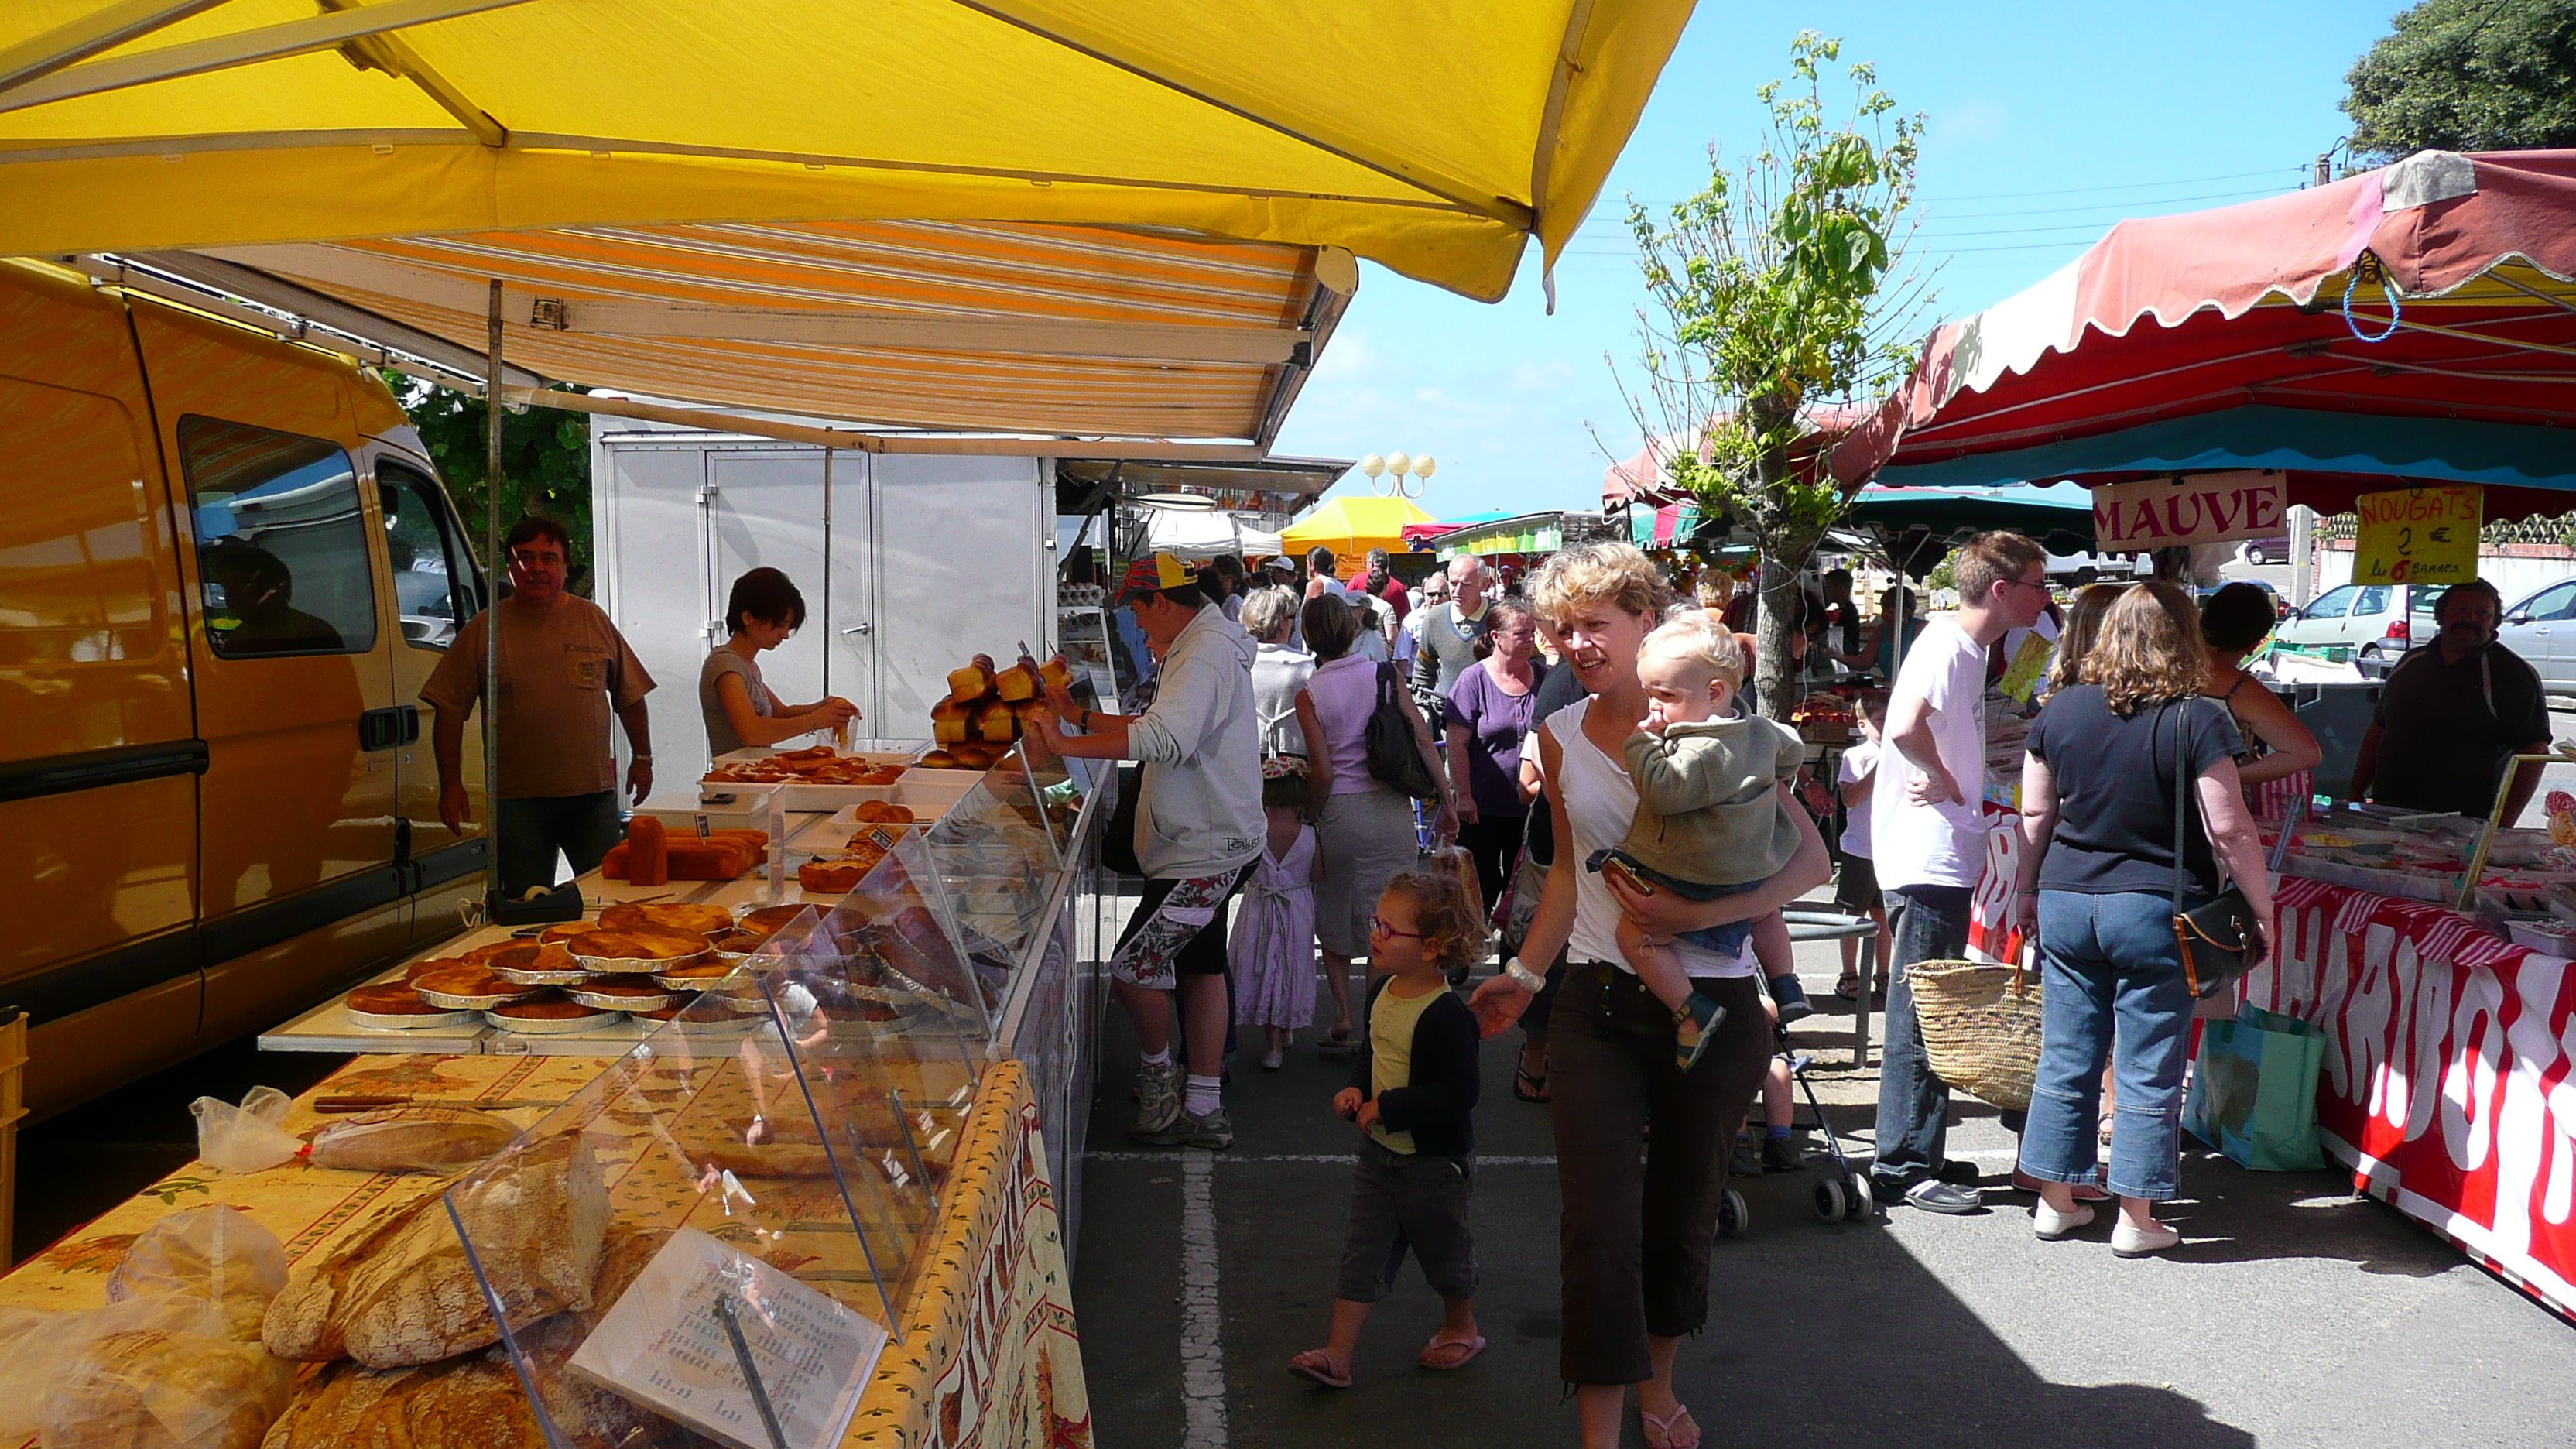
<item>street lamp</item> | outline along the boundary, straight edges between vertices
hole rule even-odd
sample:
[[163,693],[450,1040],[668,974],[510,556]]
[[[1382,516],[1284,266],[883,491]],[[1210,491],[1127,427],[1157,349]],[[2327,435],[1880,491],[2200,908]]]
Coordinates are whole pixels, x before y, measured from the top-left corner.
[[[1359,462],[1359,471],[1369,478],[1372,492],[1380,496],[1398,496],[1417,499],[1423,495],[1424,483],[1436,470],[1436,460],[1429,454],[1414,456],[1398,451],[1387,455],[1369,454]],[[1386,481],[1384,488],[1378,483],[1382,476]]]

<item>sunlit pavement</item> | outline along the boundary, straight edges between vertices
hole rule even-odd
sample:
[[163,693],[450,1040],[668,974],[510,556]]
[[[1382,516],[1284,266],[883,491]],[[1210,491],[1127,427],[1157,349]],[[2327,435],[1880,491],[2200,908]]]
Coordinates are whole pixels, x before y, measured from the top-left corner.
[[[2186,1141],[2185,1200],[2166,1209],[2187,1241],[2161,1258],[2121,1262],[2106,1247],[2108,1218],[2067,1243],[2032,1238],[2028,1196],[2007,1189],[2012,1140],[1983,1105],[1966,1101],[1951,1147],[1985,1170],[1989,1211],[1951,1219],[1898,1207],[1871,1224],[1822,1225],[1804,1172],[1741,1184],[1752,1207],[1749,1233],[1718,1243],[1710,1327],[1682,1349],[1677,1383],[1711,1445],[2136,1446],[2566,1445],[2576,1390],[2576,1330],[2382,1204],[2354,1198],[2339,1174],[2251,1174]],[[1475,1214],[1484,1279],[1477,1314],[1491,1347],[1464,1370],[1434,1374],[1412,1360],[1439,1322],[1439,1304],[1410,1263],[1368,1326],[1349,1391],[1313,1388],[1284,1372],[1291,1354],[1322,1343],[1343,1231],[1354,1132],[1327,1110],[1346,1062],[1301,1046],[1275,1075],[1241,1057],[1227,1098],[1238,1140],[1228,1153],[1145,1152],[1125,1144],[1133,1050],[1113,1009],[1092,1130],[1074,1294],[1099,1444],[1127,1446],[1574,1445],[1575,1420],[1558,1383],[1557,1193],[1546,1110],[1510,1099],[1514,1035],[1487,1043]],[[1866,1135],[1875,1077],[1819,1073],[1836,1125]],[[1798,1033],[1826,1064],[1847,1062],[1850,1018],[1828,1008]],[[1838,963],[1832,945],[1806,945],[1799,961],[1810,994],[1830,988]]]

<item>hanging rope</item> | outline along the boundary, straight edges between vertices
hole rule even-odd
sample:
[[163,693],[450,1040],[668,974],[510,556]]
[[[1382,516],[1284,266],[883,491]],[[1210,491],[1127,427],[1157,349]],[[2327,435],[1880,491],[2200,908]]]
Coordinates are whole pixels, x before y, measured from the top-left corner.
[[[2351,334],[2358,340],[2368,344],[2384,343],[2399,330],[2401,309],[2397,293],[2375,254],[2365,250],[2356,260],[2349,273],[2342,301],[2342,315]],[[2353,303],[2356,289],[2366,274],[2379,284],[2391,314],[2384,329],[2374,336],[2364,332],[2354,316]]]

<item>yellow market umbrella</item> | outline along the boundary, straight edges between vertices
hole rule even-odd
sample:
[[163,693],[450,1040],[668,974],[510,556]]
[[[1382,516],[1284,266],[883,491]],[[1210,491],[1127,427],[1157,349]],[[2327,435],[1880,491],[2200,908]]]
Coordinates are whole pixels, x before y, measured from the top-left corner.
[[1688,18],[1691,0],[1560,0],[1469,7],[1454,0],[1121,0],[761,0],[14,0],[0,7],[0,256],[188,250],[388,237],[706,222],[957,220],[1154,227],[1247,241],[1340,248],[1480,300],[1502,297],[1531,235],[1551,263],[1588,210]]
[[1299,556],[1319,545],[1335,552],[1337,573],[1375,547],[1399,554],[1406,548],[1401,531],[1405,525],[1437,521],[1408,499],[1388,496],[1361,496],[1330,499],[1280,535],[1283,551]]

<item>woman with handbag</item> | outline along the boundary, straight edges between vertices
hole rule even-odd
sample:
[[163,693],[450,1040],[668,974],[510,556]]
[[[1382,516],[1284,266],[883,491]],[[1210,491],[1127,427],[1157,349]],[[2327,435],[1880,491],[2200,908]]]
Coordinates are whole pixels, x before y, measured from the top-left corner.
[[2153,1218],[2152,1203],[2178,1195],[2179,1133],[2192,1004],[2263,958],[2275,911],[2259,837],[2242,796],[2236,761],[2242,742],[2224,704],[2201,696],[2205,667],[2197,610],[2184,589],[2160,580],[2131,588],[2109,607],[2077,683],[2054,694],[2030,730],[2022,782],[2024,839],[2014,914],[2026,940],[2035,930],[2042,962],[2042,1042],[2019,1166],[2042,1183],[2034,1228],[2044,1241],[2062,1238],[2093,1221],[2073,1190],[2097,1172],[2096,1108],[2106,1056],[2118,1087],[2106,1183],[2121,1205],[2110,1246],[2122,1257],[2172,1248],[2181,1235]]
[[1533,662],[1536,622],[1525,606],[1513,600],[1497,600],[1488,607],[1486,635],[1478,642],[1479,662],[1461,673],[1445,703],[1446,760],[1461,822],[1459,842],[1475,862],[1482,903],[1489,912],[1496,905],[1520,852],[1528,807],[1519,785],[1523,740],[1536,717],[1534,709],[1543,668]]
[[1315,888],[1315,920],[1336,1015],[1327,1040],[1339,1046],[1352,1042],[1349,980],[1353,959],[1367,950],[1371,916],[1388,880],[1419,862],[1413,807],[1416,799],[1437,799],[1436,834],[1443,843],[1457,836],[1458,818],[1421,713],[1392,668],[1351,652],[1360,627],[1353,610],[1339,597],[1324,595],[1306,601],[1299,616],[1315,669],[1295,698],[1297,720],[1305,737],[1310,774],[1308,817],[1317,825],[1317,857],[1324,871]]

